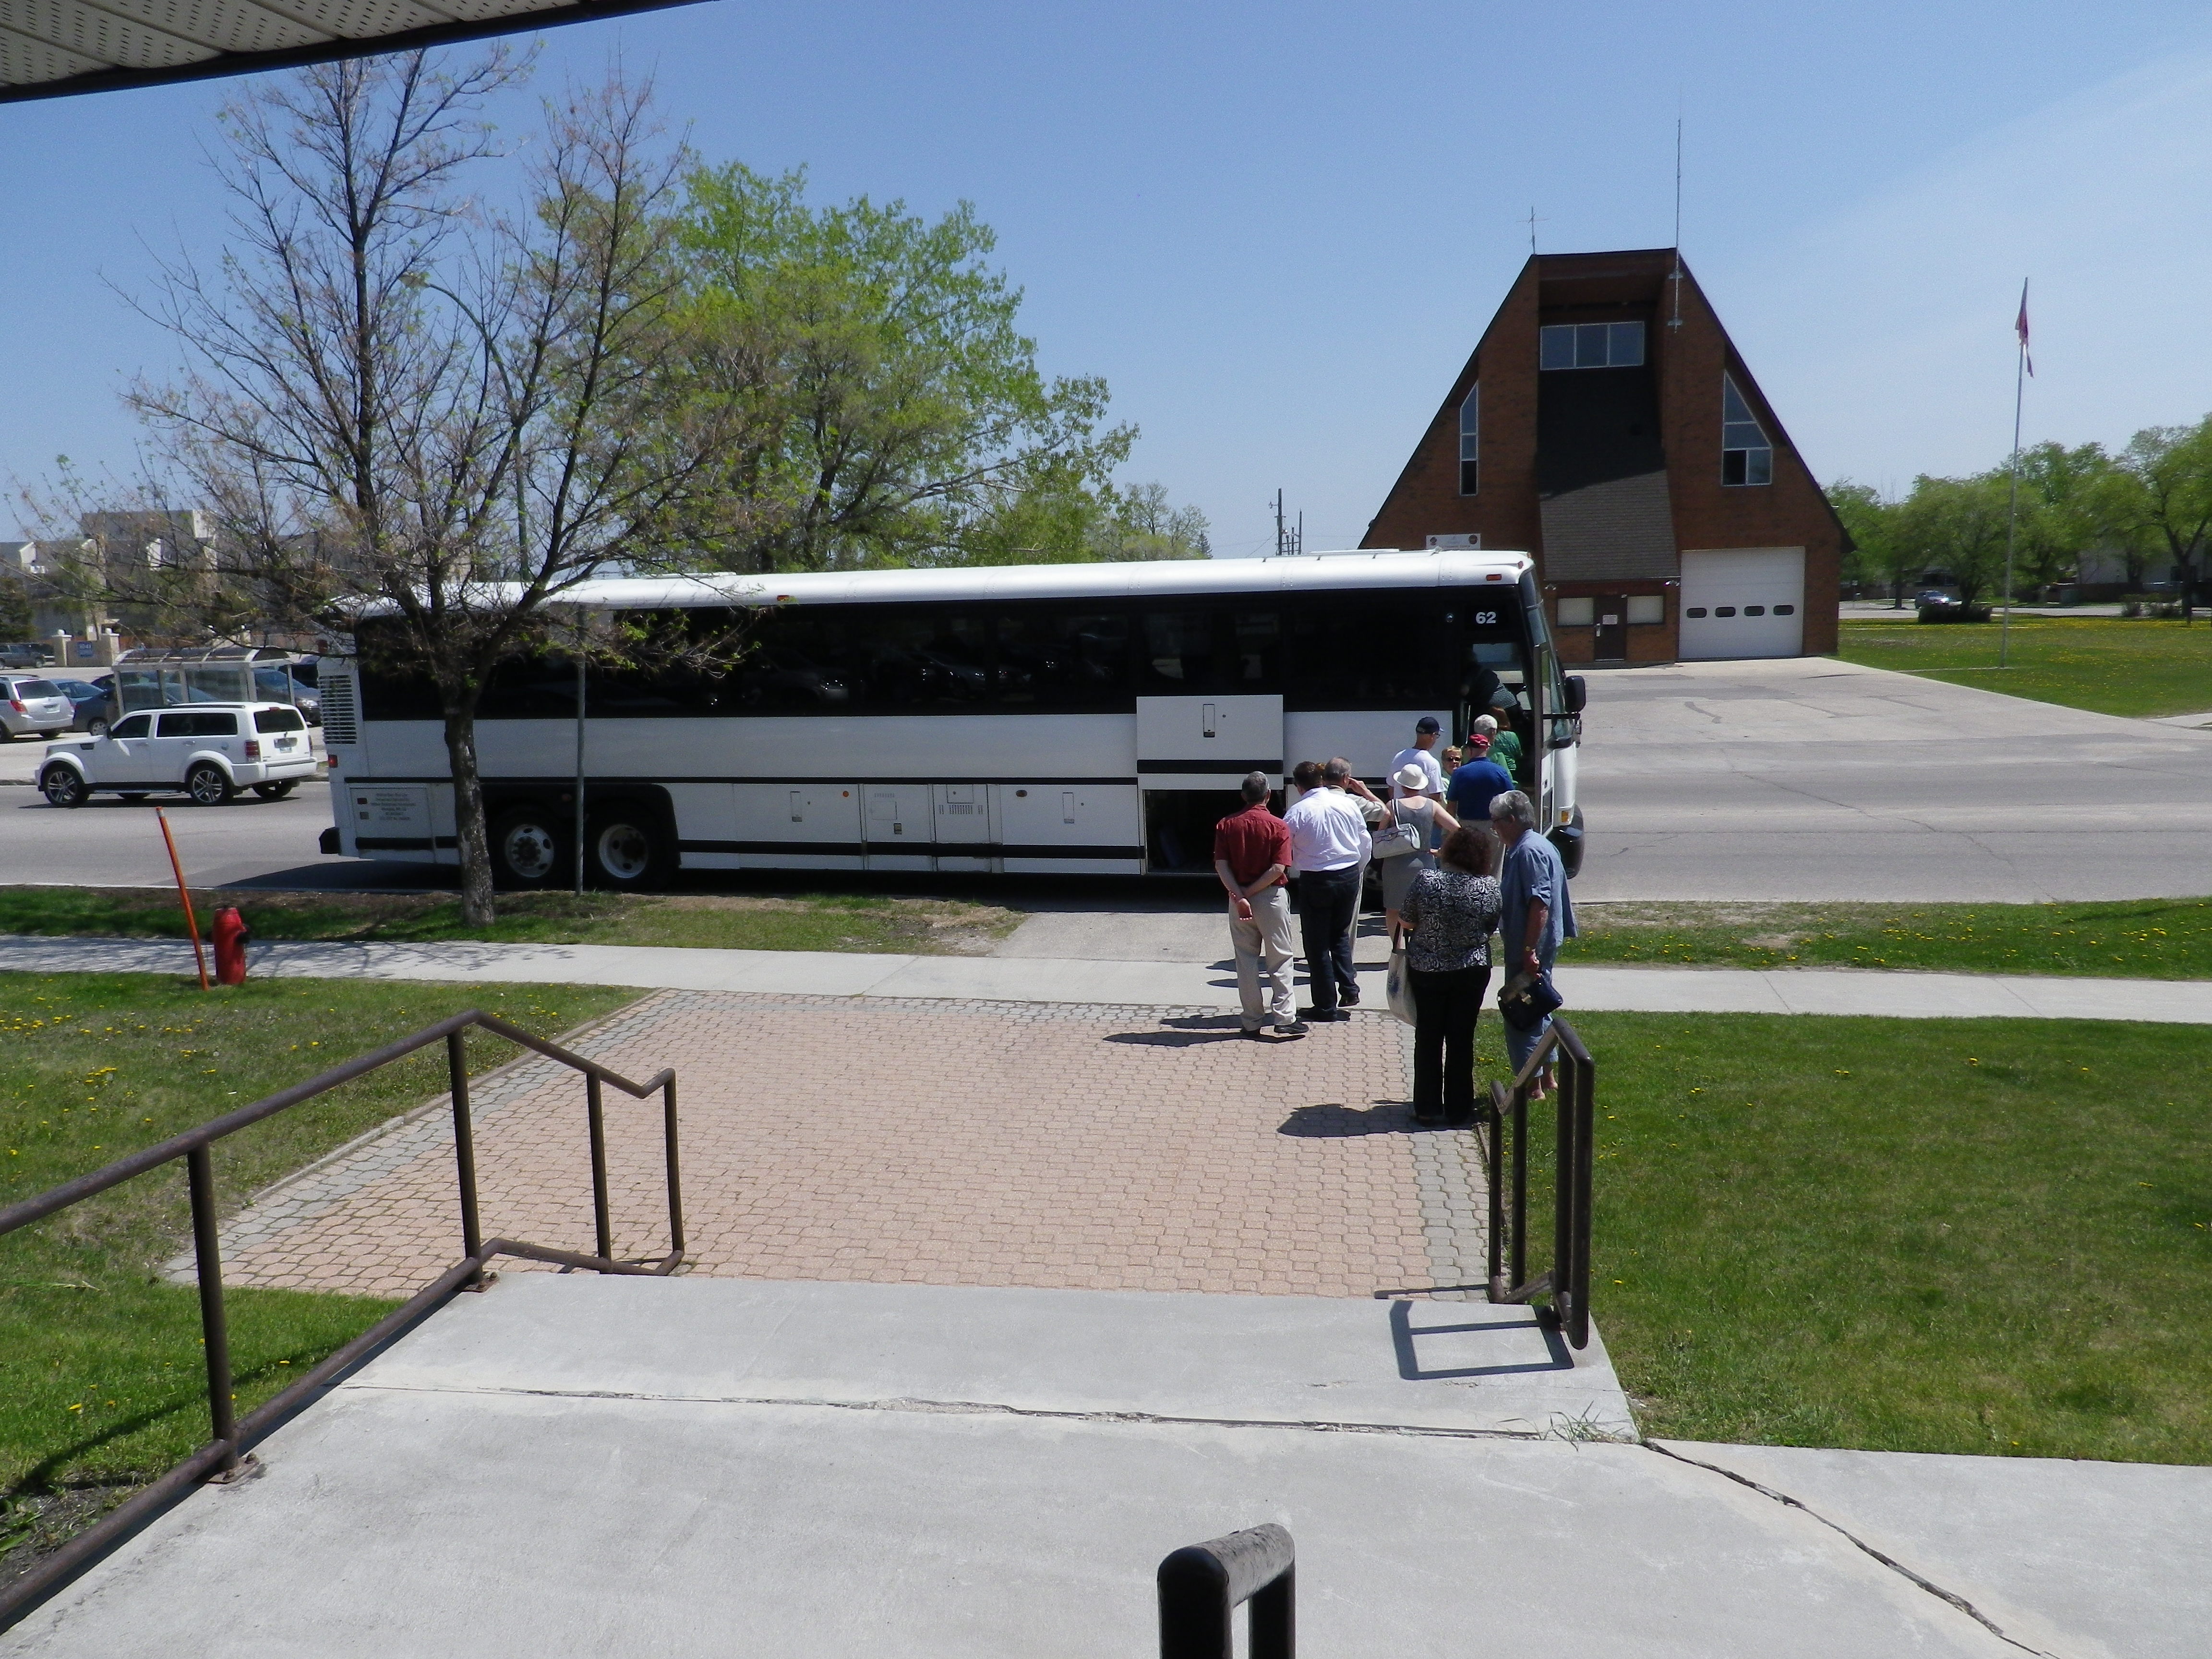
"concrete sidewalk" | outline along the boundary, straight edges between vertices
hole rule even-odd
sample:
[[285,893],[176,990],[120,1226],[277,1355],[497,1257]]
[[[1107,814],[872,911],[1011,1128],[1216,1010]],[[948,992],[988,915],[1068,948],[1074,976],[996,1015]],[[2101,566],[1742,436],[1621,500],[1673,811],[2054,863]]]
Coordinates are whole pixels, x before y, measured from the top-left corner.
[[[272,976],[592,984],[810,995],[1235,1009],[1235,976],[1225,963],[747,951],[570,945],[270,943],[252,947],[252,972]],[[1893,1018],[2027,1018],[2212,1024],[2212,981],[1804,969],[1769,970],[1570,966],[1557,976],[1570,1011],[1854,1015]],[[181,941],[0,937],[0,972],[192,972],[191,948]],[[1370,1006],[1382,1005],[1382,967],[1362,967]]]
[[1119,1659],[1157,1650],[1152,1571],[1171,1548],[1268,1520],[1287,1526],[1298,1547],[1298,1624],[1310,1651],[1352,1659],[1462,1653],[1769,1659],[1773,1656],[2193,1659],[2212,1612],[2212,1470],[1607,1441],[1575,1425],[1579,1402],[1619,1394],[1595,1349],[1564,1365],[1517,1310],[1344,1300],[523,1276],[457,1302],[262,1445],[260,1477],[192,1496],[3,1638],[0,1654],[70,1659],[210,1659],[242,1653],[582,1659],[586,1656]]

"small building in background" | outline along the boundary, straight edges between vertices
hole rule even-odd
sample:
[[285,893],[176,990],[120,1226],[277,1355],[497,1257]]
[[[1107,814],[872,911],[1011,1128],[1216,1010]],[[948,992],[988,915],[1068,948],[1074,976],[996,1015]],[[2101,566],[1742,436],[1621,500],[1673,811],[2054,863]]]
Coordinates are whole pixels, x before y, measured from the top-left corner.
[[1790,656],[1835,651],[1840,565],[1849,538],[1696,283],[1672,249],[1531,257],[1480,340],[1362,541],[1369,548],[1480,547],[1526,550],[1534,556],[1562,659],[1580,664]]

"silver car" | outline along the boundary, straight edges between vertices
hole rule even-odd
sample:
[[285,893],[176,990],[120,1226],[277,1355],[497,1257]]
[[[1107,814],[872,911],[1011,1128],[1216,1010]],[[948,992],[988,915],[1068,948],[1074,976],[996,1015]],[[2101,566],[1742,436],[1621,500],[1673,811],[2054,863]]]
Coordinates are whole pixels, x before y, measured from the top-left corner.
[[48,679],[9,674],[0,676],[0,732],[6,740],[25,736],[47,737],[70,728],[76,718],[75,706],[61,688]]

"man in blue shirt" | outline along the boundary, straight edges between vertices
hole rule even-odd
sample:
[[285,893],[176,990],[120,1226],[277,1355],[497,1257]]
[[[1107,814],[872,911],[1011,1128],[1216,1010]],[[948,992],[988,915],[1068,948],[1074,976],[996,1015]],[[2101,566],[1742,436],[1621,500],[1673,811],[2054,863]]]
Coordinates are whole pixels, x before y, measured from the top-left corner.
[[1446,789],[1446,799],[1453,815],[1462,823],[1483,824],[1489,822],[1489,805],[1495,797],[1515,788],[1515,781],[1504,768],[1488,757],[1488,738],[1479,731],[1471,735],[1462,764],[1452,775]]
[[[1490,802],[1491,823],[1506,848],[1500,866],[1502,970],[1508,978],[1550,973],[1560,940],[1577,934],[1565,873],[1559,854],[1548,838],[1536,830],[1534,809],[1525,793],[1509,788]],[[1552,1024],[1548,1016],[1525,1033],[1504,1021],[1510,1062],[1516,1076]],[[1532,1094],[1542,1094],[1545,1078],[1539,1077]]]

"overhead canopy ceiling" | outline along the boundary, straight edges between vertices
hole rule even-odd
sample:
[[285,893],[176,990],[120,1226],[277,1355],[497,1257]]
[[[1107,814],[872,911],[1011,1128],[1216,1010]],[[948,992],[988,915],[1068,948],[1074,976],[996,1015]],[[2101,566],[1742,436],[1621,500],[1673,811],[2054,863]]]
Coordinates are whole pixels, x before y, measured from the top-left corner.
[[384,52],[688,3],[685,0],[0,0],[0,103],[149,85]]

